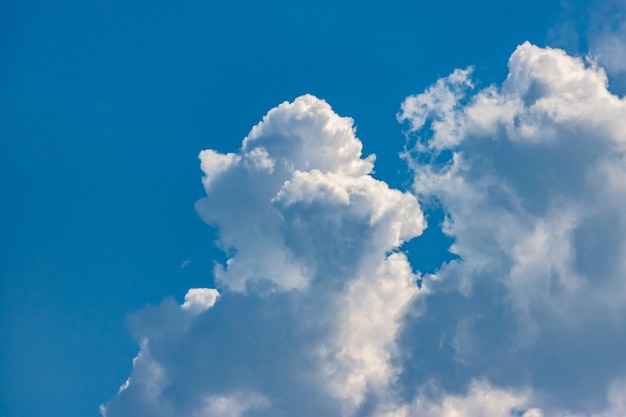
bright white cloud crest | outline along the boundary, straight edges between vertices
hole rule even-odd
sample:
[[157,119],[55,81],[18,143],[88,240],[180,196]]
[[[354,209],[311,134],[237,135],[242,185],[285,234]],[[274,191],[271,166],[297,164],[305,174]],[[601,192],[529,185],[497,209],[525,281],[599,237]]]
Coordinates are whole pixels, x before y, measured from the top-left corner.
[[[195,205],[201,217],[219,229],[219,245],[231,258],[214,269],[219,289],[190,289],[182,306],[171,300],[133,316],[130,326],[141,347],[129,379],[102,411],[108,416],[286,416],[475,417],[623,416],[626,369],[626,180],[626,101],[608,92],[606,74],[593,63],[525,43],[509,59],[509,75],[503,84],[476,91],[471,69],[457,71],[402,104],[399,120],[408,123],[411,146],[404,156],[414,175],[413,194],[394,190],[372,176],[374,156],[363,158],[352,120],[338,116],[327,103],[308,94],[272,109],[244,140],[240,152],[223,154],[207,149],[200,154],[206,197]],[[420,292],[407,257],[396,249],[422,232],[426,225],[416,196],[428,204],[440,204],[447,215],[442,230],[456,240],[451,250],[460,256],[429,277]]]

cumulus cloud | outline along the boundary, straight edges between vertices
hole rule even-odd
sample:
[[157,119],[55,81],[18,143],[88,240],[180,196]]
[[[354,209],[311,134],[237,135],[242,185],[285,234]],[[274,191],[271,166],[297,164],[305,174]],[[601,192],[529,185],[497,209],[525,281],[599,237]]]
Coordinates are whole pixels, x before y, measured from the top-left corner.
[[[626,158],[626,103],[607,89],[607,75],[594,62],[573,57],[558,49],[540,48],[527,43],[518,47],[509,60],[509,75],[501,85],[475,90],[471,69],[456,71],[420,94],[406,98],[398,117],[408,125],[411,144],[405,156],[414,174],[413,190],[422,200],[441,205],[447,214],[442,230],[455,239],[451,250],[461,258],[442,267],[433,278],[423,320],[408,322],[401,338],[412,359],[404,362],[401,382],[430,378],[439,382],[453,399],[463,394],[466,402],[478,394],[472,380],[490,381],[497,390],[524,394],[523,406],[543,415],[622,415],[620,382],[626,375],[626,278]],[[520,407],[521,394],[502,394],[506,407]],[[417,390],[405,389],[405,399],[418,395]],[[436,365],[415,359],[427,356]],[[497,411],[482,415],[508,415]],[[438,415],[447,415],[441,407]],[[475,415],[467,411],[457,415]]]
[[220,231],[218,244],[229,257],[225,265],[217,265],[214,271],[218,289],[190,289],[182,306],[171,299],[135,314],[129,323],[141,349],[133,364],[133,372],[116,397],[101,408],[105,416],[325,416],[356,415],[384,400],[400,371],[393,359],[397,356],[396,339],[405,311],[428,289],[419,290],[408,259],[397,248],[422,232],[426,224],[415,195],[388,188],[387,184],[372,177],[374,156],[362,157],[362,148],[351,119],[338,116],[325,101],[306,95],[272,109],[249,133],[238,152],[223,154],[210,149],[200,152],[206,196],[195,205],[201,217]]
[[[272,109],[250,132],[236,153],[200,152],[206,196],[195,204],[200,217],[218,229],[218,244],[229,260],[214,267],[217,288],[190,288],[182,304],[171,299],[133,315],[128,324],[140,347],[129,378],[102,411],[106,417],[129,416],[349,416],[406,417],[411,416],[622,417],[626,411],[626,331],[626,101],[610,92],[605,71],[593,60],[573,57],[558,49],[540,48],[525,42],[509,58],[509,73],[504,83],[477,90],[471,68],[458,70],[402,103],[398,119],[406,125],[409,142],[404,157],[413,175],[412,193],[397,191],[373,177],[374,156],[364,157],[351,119],[338,116],[327,103],[308,94]],[[418,202],[441,206],[446,215],[441,229],[455,241],[450,250],[459,256],[428,277],[414,272],[400,246],[421,234],[426,225]]]

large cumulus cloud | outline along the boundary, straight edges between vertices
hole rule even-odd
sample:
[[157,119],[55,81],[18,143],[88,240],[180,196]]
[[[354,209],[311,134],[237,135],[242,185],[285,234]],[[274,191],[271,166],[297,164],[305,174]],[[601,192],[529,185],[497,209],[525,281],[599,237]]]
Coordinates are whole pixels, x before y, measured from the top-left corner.
[[[406,125],[409,144],[404,156],[413,175],[412,194],[392,189],[372,176],[374,156],[363,158],[352,120],[338,116],[326,102],[307,95],[272,109],[244,140],[239,152],[224,154],[208,149],[200,154],[206,196],[195,205],[201,217],[219,230],[218,243],[229,259],[213,270],[218,288],[191,288],[182,304],[169,300],[135,314],[129,323],[140,347],[131,376],[102,411],[105,416],[224,416],[535,417],[621,417],[626,414],[626,139],[626,100],[609,92],[606,73],[594,61],[575,58],[558,49],[540,48],[525,42],[509,58],[509,74],[504,83],[477,90],[471,69],[457,70],[418,95],[407,97],[397,118]],[[398,248],[421,233],[426,224],[418,202],[441,207],[447,213],[442,228],[455,241],[450,250],[459,256],[426,278],[413,272],[408,259]],[[421,291],[415,283],[424,278]]]
[[[404,362],[402,381],[436,381],[450,399],[475,397],[478,381],[490,381],[493,393],[503,389],[514,395],[500,413],[463,413],[459,415],[506,415],[514,405],[522,414],[624,416],[626,361],[626,171],[626,101],[608,91],[606,74],[594,62],[572,57],[560,50],[524,44],[518,47],[509,60],[509,74],[502,85],[475,90],[471,69],[457,70],[422,93],[405,99],[398,120],[407,123],[411,143],[405,156],[414,174],[413,191],[427,203],[440,204],[448,215],[442,229],[456,241],[451,249],[461,258],[443,267],[431,280],[432,296],[428,296],[425,319],[407,323],[401,342],[412,358],[431,358]],[[419,397],[418,389],[405,389],[405,398]]]
[[209,149],[200,153],[206,196],[195,205],[202,218],[219,229],[219,245],[229,256],[227,263],[214,268],[218,289],[191,289],[181,306],[172,299],[134,315],[130,325],[141,349],[133,364],[134,370],[115,398],[101,408],[105,416],[324,416],[355,415],[385,397],[400,371],[391,359],[396,355],[396,338],[405,309],[421,294],[406,256],[397,250],[404,242],[420,234],[426,225],[415,196],[388,188],[387,184],[371,177],[375,157],[362,158],[352,119],[337,116],[326,102],[308,95],[272,109],[246,138],[238,152],[225,155]]

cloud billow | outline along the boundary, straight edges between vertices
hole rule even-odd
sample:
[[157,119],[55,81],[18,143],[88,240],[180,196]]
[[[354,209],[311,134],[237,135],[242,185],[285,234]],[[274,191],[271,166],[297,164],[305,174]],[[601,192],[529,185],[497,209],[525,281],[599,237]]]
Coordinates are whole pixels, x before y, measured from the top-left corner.
[[141,347],[131,375],[116,397],[101,409],[106,416],[311,416],[356,415],[369,398],[384,397],[399,370],[391,362],[403,311],[421,294],[414,282],[418,279],[404,254],[396,250],[408,240],[421,234],[426,224],[415,196],[395,190],[371,176],[375,157],[362,158],[352,119],[339,117],[327,103],[308,94],[272,109],[244,140],[240,152],[224,155],[209,149],[200,154],[207,196],[195,205],[202,219],[219,229],[219,244],[230,257],[225,266],[217,265],[214,272],[220,292],[210,289],[192,289],[181,306],[170,300],[134,315],[130,326]]
[[[471,395],[477,381],[488,381],[511,392],[524,393],[522,403],[540,405],[545,416],[560,415],[624,416],[626,353],[626,186],[626,101],[608,92],[606,74],[593,63],[569,56],[560,50],[524,44],[518,47],[509,60],[509,75],[503,84],[476,91],[470,70],[459,70],[436,83],[424,93],[406,98],[398,117],[409,126],[410,145],[406,158],[414,174],[413,190],[422,199],[439,201],[448,215],[442,229],[455,240],[452,250],[461,257],[440,269],[432,281],[435,294],[427,299],[426,316],[439,318],[408,323],[402,338],[412,357],[437,356],[439,364],[426,367],[430,377],[454,395]],[[407,361],[403,381],[424,377],[422,369]],[[444,164],[434,162],[441,153],[449,155]],[[429,334],[435,341],[422,341],[422,334]]]

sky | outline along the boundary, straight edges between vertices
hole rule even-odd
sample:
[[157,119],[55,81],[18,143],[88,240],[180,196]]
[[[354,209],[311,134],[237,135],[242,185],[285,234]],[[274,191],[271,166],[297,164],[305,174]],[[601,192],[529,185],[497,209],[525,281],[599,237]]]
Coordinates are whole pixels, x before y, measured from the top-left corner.
[[89,1],[5,1],[0,9],[0,417],[260,417],[264,416],[427,417],[623,417],[626,413],[626,104],[626,4],[623,0],[379,2],[170,2]]

